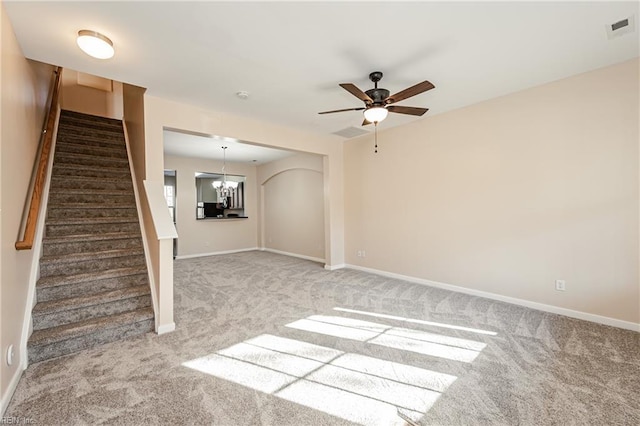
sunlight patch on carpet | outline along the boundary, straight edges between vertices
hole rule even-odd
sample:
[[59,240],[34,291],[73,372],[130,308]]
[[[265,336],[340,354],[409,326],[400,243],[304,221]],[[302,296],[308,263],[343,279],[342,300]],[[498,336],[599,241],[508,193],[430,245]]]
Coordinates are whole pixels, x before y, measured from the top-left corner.
[[334,311],[357,314],[367,316],[371,316],[379,318],[396,320],[405,322],[450,329],[470,332],[494,336],[498,334],[497,332],[479,329],[448,324],[430,321],[409,318],[385,314],[376,313],[337,307],[333,307]]
[[298,320],[285,326],[292,328],[347,339],[355,340],[387,347],[409,351],[431,356],[469,363],[474,361],[481,351],[486,347],[485,343],[416,330],[392,326],[349,318],[333,316],[313,315],[304,319]]
[[412,366],[347,352],[273,335],[262,335],[229,347],[207,356],[185,362],[183,366],[309,407],[351,421],[363,424],[379,425],[404,424],[397,414],[397,407],[414,417],[418,418],[428,411],[447,388],[456,380],[455,376]]

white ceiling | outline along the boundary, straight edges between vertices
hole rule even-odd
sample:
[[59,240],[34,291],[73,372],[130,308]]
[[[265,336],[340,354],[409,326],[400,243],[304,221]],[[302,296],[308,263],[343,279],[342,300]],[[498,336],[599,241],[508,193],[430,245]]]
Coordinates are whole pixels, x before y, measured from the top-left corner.
[[[360,125],[362,118],[360,111],[318,116],[319,111],[362,106],[360,101],[337,85],[349,81],[364,90],[373,87],[366,76],[375,69],[385,72],[380,86],[395,92],[426,79],[437,88],[400,103],[404,105],[426,107],[431,111],[421,118],[393,114],[382,124],[387,128],[475,103],[633,58],[639,56],[638,32],[609,41],[604,26],[638,13],[638,2],[313,2],[13,2],[3,2],[25,55],[29,58],[145,87],[151,95],[325,134]],[[78,49],[74,40],[79,29],[97,30],[114,40],[116,56],[107,62],[89,58]],[[241,90],[250,92],[249,100],[241,100],[234,95]]]
[[164,152],[165,154],[178,156],[219,160],[223,159],[225,154],[222,147],[227,147],[226,154],[226,162],[249,163],[259,165],[287,157],[293,155],[294,152],[271,148],[247,143],[233,138],[216,136],[209,136],[197,135],[168,130],[163,131]]

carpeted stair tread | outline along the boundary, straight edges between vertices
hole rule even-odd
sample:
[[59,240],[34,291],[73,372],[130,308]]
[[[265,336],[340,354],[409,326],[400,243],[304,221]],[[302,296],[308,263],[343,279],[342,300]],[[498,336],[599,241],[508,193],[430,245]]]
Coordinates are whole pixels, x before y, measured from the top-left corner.
[[55,244],[72,243],[92,241],[114,240],[121,239],[141,238],[141,232],[112,232],[114,233],[92,234],[81,234],[56,237],[45,237],[43,240],[43,244]]
[[51,219],[47,219],[46,224],[49,225],[66,225],[89,224],[100,224],[123,223],[138,223],[138,217],[118,217],[114,216],[112,217],[81,218]]
[[[103,157],[103,156],[88,154],[84,154],[65,152],[56,152],[54,159],[55,162],[62,162],[64,163],[73,162],[68,160],[88,161],[88,162],[101,160],[106,163],[110,163],[116,165],[120,164],[123,165],[128,165],[128,159],[124,158]],[[90,164],[93,166],[93,163]]]
[[124,299],[142,296],[150,295],[150,291],[149,286],[145,285],[132,287],[82,296],[63,299],[60,299],[37,303],[32,312],[36,316],[54,312],[58,312],[107,303]]
[[119,129],[107,127],[86,127],[81,123],[76,121],[68,120],[60,120],[58,127],[59,131],[61,130],[64,132],[74,132],[79,135],[87,134],[90,132],[94,137],[97,136],[109,138],[116,138],[118,139],[123,138],[121,126]]
[[73,119],[61,117],[58,127],[63,129],[62,136],[88,136],[95,135],[94,130],[100,130],[100,134],[107,133],[111,134],[114,136],[123,136],[123,127],[121,123],[120,125],[102,122],[97,122],[90,120]]
[[129,267],[112,269],[105,271],[98,271],[87,273],[68,275],[54,275],[40,278],[37,283],[37,288],[52,287],[56,286],[69,285],[85,282],[94,281],[111,278],[125,277],[133,275],[143,274],[147,274],[146,266],[144,265]]
[[97,259],[101,260],[111,258],[140,255],[145,253],[144,252],[141,246],[137,248],[123,249],[96,251],[89,251],[59,255],[42,256],[40,261],[42,265],[45,265],[55,263],[73,263]]
[[137,217],[137,211],[135,207],[125,208],[107,208],[103,209],[87,207],[88,208],[80,208],[70,209],[60,208],[52,205],[48,212],[48,219],[71,218],[87,218],[110,217],[128,217],[132,218]]
[[117,119],[84,113],[68,110],[63,109],[61,112],[61,119],[81,122],[84,123],[88,122],[89,123],[98,122],[111,125],[112,126],[118,126],[122,129],[122,120]]
[[123,147],[124,143],[124,138],[107,138],[103,136],[81,135],[60,134],[56,140],[56,145],[61,144],[72,143],[76,145],[83,145],[89,147]]
[[51,208],[58,209],[125,209],[136,208],[136,204],[133,201],[129,202],[97,203],[92,203],[88,202],[82,203],[50,203]]
[[76,176],[75,179],[69,179],[67,180],[59,178],[51,181],[51,191],[60,192],[65,192],[67,189],[72,190],[97,191],[129,191],[132,187],[131,180],[113,178],[111,179],[88,179],[83,176]]
[[128,165],[88,165],[69,163],[54,163],[53,168],[54,172],[69,172],[78,175],[80,174],[93,177],[92,172],[104,172],[109,174],[109,176],[118,175],[123,175],[130,176],[130,171]]
[[[51,184],[52,186],[57,183],[76,182],[84,182],[88,179],[84,176],[79,176],[53,176],[51,179]],[[115,183],[124,182],[131,183],[129,176],[115,176],[117,177],[103,178],[95,181],[102,183]]]
[[153,307],[147,307],[138,310],[126,312],[121,314],[104,317],[95,318],[75,323],[67,324],[51,328],[34,331],[29,340],[29,345],[34,346],[45,345],[66,340],[111,328],[152,319],[154,315]]
[[78,144],[66,141],[64,142],[57,143],[56,150],[61,153],[78,153],[96,155],[103,155],[116,158],[125,158],[127,154],[126,149],[120,145],[102,146],[91,146],[84,144]]
[[96,189],[74,188],[51,188],[50,191],[51,194],[57,194],[59,193],[69,195],[73,194],[88,195],[114,195],[118,196],[127,195],[132,195],[132,191],[125,189]]

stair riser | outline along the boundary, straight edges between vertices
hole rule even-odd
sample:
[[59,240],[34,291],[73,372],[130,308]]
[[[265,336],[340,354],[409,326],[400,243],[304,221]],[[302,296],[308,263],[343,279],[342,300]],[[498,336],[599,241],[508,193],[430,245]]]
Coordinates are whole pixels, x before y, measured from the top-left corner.
[[35,363],[47,359],[54,358],[114,341],[151,332],[154,328],[154,319],[146,320],[114,328],[100,330],[87,335],[47,345],[28,345],[28,353],[29,363]]
[[77,165],[87,167],[100,167],[123,168],[128,168],[128,162],[124,161],[121,159],[115,159],[98,156],[78,156],[73,154],[61,153],[56,153],[54,159],[54,164],[58,164]]
[[62,153],[90,154],[92,155],[109,157],[122,159],[127,158],[127,154],[125,146],[115,145],[111,147],[97,147],[86,145],[63,142],[65,143],[57,143],[55,152]]
[[79,193],[54,192],[52,191],[49,196],[49,202],[51,206],[60,203],[135,203],[134,193],[118,195],[94,193],[89,192],[85,193]]
[[50,219],[77,218],[105,218],[109,217],[114,218],[137,218],[137,210],[134,208],[103,208],[97,207],[92,209],[88,208],[83,209],[79,208],[50,208],[46,216]]
[[51,287],[37,287],[37,301],[40,302],[69,298],[109,291],[144,285],[148,285],[148,278],[146,274],[138,274],[119,277],[62,285]]
[[140,266],[145,264],[145,257],[141,254],[112,258],[95,259],[86,261],[75,262],[49,263],[41,264],[40,271],[41,277],[45,277],[55,275],[69,275],[86,273],[135,266]]
[[112,178],[99,180],[99,179],[70,178],[66,176],[65,177],[53,179],[51,183],[51,189],[54,190],[68,189],[111,190],[133,190],[131,179],[129,177],[125,177],[117,179]]
[[33,330],[39,330],[49,328],[89,319],[118,314],[137,309],[151,306],[151,296],[149,294],[141,296],[128,298],[86,307],[68,310],[60,312],[54,312],[46,314],[33,316]]
[[135,238],[113,239],[90,241],[83,241],[64,243],[44,243],[43,248],[43,252],[45,256],[70,254],[91,251],[98,251],[124,249],[141,248],[143,244],[139,236]]

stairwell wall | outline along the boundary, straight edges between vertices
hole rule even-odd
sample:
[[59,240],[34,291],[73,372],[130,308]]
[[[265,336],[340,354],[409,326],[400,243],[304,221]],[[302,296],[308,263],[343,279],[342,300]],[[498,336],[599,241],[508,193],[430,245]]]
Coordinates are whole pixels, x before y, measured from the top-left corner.
[[[61,103],[62,109],[121,120],[123,113],[123,83],[77,72],[77,71],[65,68],[62,73],[61,86]],[[94,81],[101,84],[97,84],[89,85]],[[81,84],[83,80],[87,80],[85,84]]]
[[[14,247],[20,228],[39,142],[47,105],[47,101],[53,66],[27,60],[22,53],[15,37],[12,26],[4,10],[4,5],[0,3],[1,34],[0,87],[0,211],[0,240],[2,244],[0,255],[0,344],[1,355],[0,374],[1,413],[4,412],[20,377],[26,356],[22,351],[22,340],[25,312],[31,305],[28,299],[29,278],[34,254],[33,250],[16,251]],[[7,349],[10,344],[14,346],[14,358],[11,366],[7,366]]]

